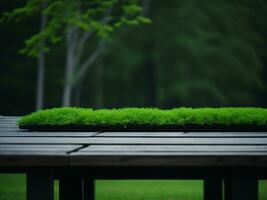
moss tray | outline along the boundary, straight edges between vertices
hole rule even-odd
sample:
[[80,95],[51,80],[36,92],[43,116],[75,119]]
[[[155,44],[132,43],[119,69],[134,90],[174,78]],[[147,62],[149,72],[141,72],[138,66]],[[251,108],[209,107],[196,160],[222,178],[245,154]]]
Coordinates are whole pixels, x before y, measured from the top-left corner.
[[56,108],[39,111],[25,116],[20,119],[18,124],[21,129],[27,129],[31,131],[267,131],[267,109],[261,108],[246,108],[242,107],[234,108],[179,108],[167,110],[163,110],[155,108],[132,108],[110,109],[100,109],[96,110],[85,108]]

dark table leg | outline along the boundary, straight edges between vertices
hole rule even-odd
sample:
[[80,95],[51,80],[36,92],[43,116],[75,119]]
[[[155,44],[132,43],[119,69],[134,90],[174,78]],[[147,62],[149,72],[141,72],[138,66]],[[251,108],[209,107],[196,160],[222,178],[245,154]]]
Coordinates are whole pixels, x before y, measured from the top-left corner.
[[62,200],[83,200],[83,183],[82,179],[60,179],[59,182],[59,199]]
[[51,172],[47,172],[40,171],[36,172],[31,172],[27,173],[27,200],[53,200],[53,176]]
[[91,179],[87,180],[84,180],[84,200],[94,200],[95,198],[95,181]]
[[204,200],[222,200],[222,191],[223,187],[222,181],[223,183],[222,179],[214,177],[209,177],[204,180]]
[[258,200],[258,180],[254,173],[247,172],[234,172],[236,173],[232,173],[232,175],[226,179],[225,180],[225,200]]

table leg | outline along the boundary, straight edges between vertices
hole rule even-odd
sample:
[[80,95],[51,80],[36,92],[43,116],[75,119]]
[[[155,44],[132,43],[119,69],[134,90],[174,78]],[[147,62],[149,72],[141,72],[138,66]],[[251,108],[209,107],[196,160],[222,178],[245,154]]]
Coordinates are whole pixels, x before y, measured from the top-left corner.
[[225,200],[258,200],[258,180],[256,176],[254,174],[250,173],[241,172],[237,172],[232,174],[230,178],[225,179]]
[[82,179],[60,179],[59,182],[59,199],[62,200],[83,200],[83,183]]
[[223,188],[222,179],[214,177],[209,177],[204,180],[204,200],[222,200],[222,190]]
[[27,200],[53,200],[53,176],[51,172],[43,172],[39,171],[41,172],[31,172],[27,173]]
[[84,200],[94,200],[95,198],[95,181],[91,179],[87,180],[89,179],[85,180],[84,181]]

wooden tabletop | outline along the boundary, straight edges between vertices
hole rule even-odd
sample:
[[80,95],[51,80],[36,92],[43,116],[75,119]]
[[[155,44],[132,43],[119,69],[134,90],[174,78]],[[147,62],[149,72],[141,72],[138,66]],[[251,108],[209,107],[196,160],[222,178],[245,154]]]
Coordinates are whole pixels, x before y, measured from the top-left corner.
[[0,116],[0,167],[14,166],[16,167],[49,166],[204,166],[208,167],[213,166],[267,166],[267,132],[31,132],[20,130],[16,124],[19,117],[11,116]]

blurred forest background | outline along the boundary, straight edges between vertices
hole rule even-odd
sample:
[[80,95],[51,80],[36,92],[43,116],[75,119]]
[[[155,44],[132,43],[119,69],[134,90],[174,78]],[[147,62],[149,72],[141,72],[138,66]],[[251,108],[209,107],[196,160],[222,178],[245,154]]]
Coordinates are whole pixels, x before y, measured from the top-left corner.
[[[151,19],[151,24],[141,24],[137,26],[125,26],[112,33],[88,70],[82,74],[84,78],[74,84],[69,105],[74,106],[101,108],[134,107],[153,107],[168,108],[184,106],[198,107],[207,106],[256,106],[267,107],[267,0],[208,0],[204,1],[196,0],[144,0],[139,2],[143,9],[143,15]],[[38,59],[19,54],[18,51],[23,48],[25,39],[40,31],[40,12],[33,17],[17,23],[5,21],[0,24],[1,43],[0,58],[0,115],[19,115],[31,112],[36,109],[36,92]],[[66,53],[66,43],[63,41],[51,47],[51,51],[45,53],[45,70],[44,87],[43,108],[58,107],[64,105],[63,99]],[[11,10],[25,4],[25,1],[17,0],[0,0],[0,13]],[[92,55],[97,50],[98,37],[92,36],[90,42],[86,43],[84,53]]]

